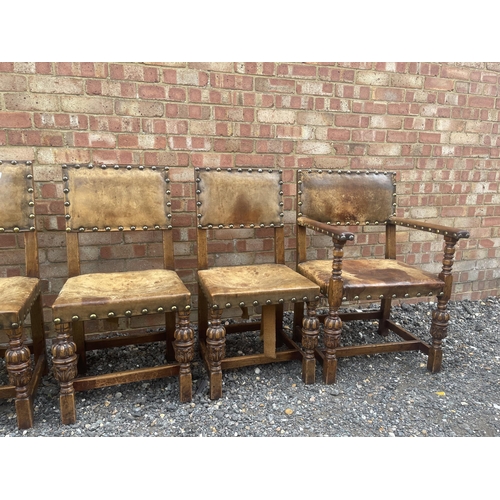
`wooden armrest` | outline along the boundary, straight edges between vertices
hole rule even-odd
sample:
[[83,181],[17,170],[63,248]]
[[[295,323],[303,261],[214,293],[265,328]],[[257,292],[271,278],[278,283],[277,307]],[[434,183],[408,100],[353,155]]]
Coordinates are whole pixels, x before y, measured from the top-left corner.
[[448,236],[458,240],[462,238],[469,238],[470,234],[469,231],[464,230],[442,225],[430,223],[413,219],[402,218],[398,217],[391,217],[388,222],[394,224],[408,227],[420,230]]
[[328,235],[332,237],[337,240],[343,241],[352,240],[354,239],[354,234],[350,232],[346,232],[331,225],[313,220],[306,217],[299,217],[297,220],[297,224],[300,226],[306,227],[314,230]]

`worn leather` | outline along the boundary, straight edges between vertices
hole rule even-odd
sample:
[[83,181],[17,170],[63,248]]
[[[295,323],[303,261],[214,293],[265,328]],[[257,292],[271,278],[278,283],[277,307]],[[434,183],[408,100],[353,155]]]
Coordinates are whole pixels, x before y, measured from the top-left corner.
[[226,307],[227,303],[236,308],[243,301],[245,306],[252,306],[254,301],[258,301],[258,305],[266,305],[267,301],[273,304],[279,304],[281,299],[286,302],[293,299],[311,301],[320,294],[319,286],[284,265],[278,264],[262,264],[258,265],[219,267],[198,271],[198,280],[201,288],[207,299],[210,306],[216,305],[220,308]]
[[124,317],[127,310],[131,311],[132,316],[142,315],[142,309],[147,308],[149,313],[155,313],[160,306],[167,312],[171,311],[173,306],[180,310],[190,305],[190,293],[182,281],[174,271],[160,269],[156,270],[135,271],[116,273],[101,273],[81,275],[70,278],[65,283],[53,305],[53,318],[60,318],[62,322],[70,322],[75,315],[82,320],[89,320],[91,314],[95,314],[98,320],[108,318],[110,312],[114,313],[114,317]]
[[22,323],[29,312],[33,303],[40,293],[40,284],[39,279],[19,276],[11,277],[0,278],[0,329],[7,329],[11,328],[12,323],[22,324]]
[[236,169],[227,170],[223,169],[219,170],[215,169],[206,170],[200,169],[195,175],[199,179],[197,183],[198,223],[205,227],[211,225],[215,227],[220,225],[227,226],[234,225],[235,229],[243,225],[248,228],[252,223],[257,227],[262,224],[267,226],[271,224],[280,225],[282,221],[280,216],[281,188],[280,181],[281,177],[279,171],[275,170],[271,172],[265,170],[259,173],[255,168],[250,172],[245,168],[240,172]]
[[11,230],[16,227],[22,230],[29,230],[34,224],[29,216],[33,211],[33,207],[29,207],[29,202],[33,202],[33,193],[28,192],[28,188],[32,188],[32,183],[27,176],[32,174],[31,166],[21,163],[15,165],[4,163],[0,165],[0,227],[6,230]]
[[[444,282],[435,275],[392,259],[358,259],[354,260],[343,260],[342,265],[342,275],[345,300],[354,300],[355,296],[361,300],[366,299],[368,294],[374,299],[378,299],[380,294],[389,299],[394,293],[399,298],[403,298],[407,293],[411,297],[415,297],[417,293],[424,295],[430,292],[435,293],[443,289]],[[325,260],[314,260],[298,264],[297,270],[306,277],[319,285],[323,294],[328,294],[329,281],[332,273],[332,262]]]
[[109,167],[105,169],[96,166],[92,168],[84,167],[77,168],[69,166],[63,170],[63,174],[67,176],[66,187],[70,190],[66,194],[66,201],[70,203],[66,208],[66,214],[70,217],[67,221],[67,227],[73,230],[78,230],[82,227],[89,230],[95,227],[103,231],[107,226],[113,230],[122,227],[126,230],[133,226],[140,230],[144,225],[153,228],[155,224],[163,228],[169,224],[166,189],[168,189],[163,168],[152,170],[146,167],[142,170],[135,168],[127,169],[123,167],[116,169]]
[[297,211],[305,217],[321,222],[334,224],[338,222],[346,224],[385,222],[393,214],[394,192],[393,177],[392,173],[358,172],[346,172],[309,170],[304,170],[298,173],[298,196],[299,206]]

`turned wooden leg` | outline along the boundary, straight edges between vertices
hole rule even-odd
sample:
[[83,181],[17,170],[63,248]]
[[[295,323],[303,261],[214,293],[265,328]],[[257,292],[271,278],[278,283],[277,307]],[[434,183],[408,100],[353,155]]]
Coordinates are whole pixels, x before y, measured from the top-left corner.
[[179,319],[179,323],[174,334],[175,338],[174,343],[175,357],[180,366],[179,378],[180,394],[180,402],[190,402],[192,399],[192,383],[191,362],[194,356],[194,332],[190,325],[189,317],[191,313],[187,310],[179,311],[178,315]]
[[432,344],[429,351],[427,369],[433,373],[440,372],[442,361],[442,341],[447,335],[447,328],[450,316],[446,309],[448,300],[439,297],[437,308],[433,311],[431,328]]
[[28,394],[28,385],[32,377],[31,354],[29,349],[23,344],[22,337],[22,326],[13,325],[18,326],[8,331],[9,339],[9,346],[5,354],[5,358],[10,384],[16,387],[16,397],[15,404],[18,427],[21,429],[27,429],[33,427],[33,401],[32,396]]
[[337,310],[330,308],[329,312],[324,321],[324,334],[325,356],[323,364],[323,382],[326,384],[333,384],[336,380],[337,363],[336,350],[339,344],[342,328],[342,322]]
[[56,341],[51,350],[53,358],[53,369],[54,377],[60,382],[60,402],[61,422],[64,424],[71,424],[76,422],[75,391],[74,392],[73,381],[77,374],[77,365],[76,344],[70,338],[70,325],[67,323],[57,325],[58,335]]
[[314,351],[318,344],[319,328],[319,322],[316,311],[317,305],[317,301],[312,301],[307,304],[307,315],[303,317],[302,326],[302,345],[303,349],[302,368],[302,378],[305,384],[311,384],[315,382],[315,358]]
[[225,336],[226,332],[224,327],[221,323],[222,310],[218,309],[211,309],[210,314],[210,323],[206,335],[207,353],[210,384],[210,399],[218,399],[222,397],[222,373],[221,362],[225,356]]

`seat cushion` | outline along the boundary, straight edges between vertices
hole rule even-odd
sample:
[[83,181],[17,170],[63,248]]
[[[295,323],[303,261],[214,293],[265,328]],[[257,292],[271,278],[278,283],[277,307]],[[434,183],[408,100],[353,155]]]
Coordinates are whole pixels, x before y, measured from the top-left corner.
[[182,281],[174,271],[160,269],[152,270],[111,273],[100,273],[81,275],[69,278],[64,285],[53,305],[53,318],[60,318],[62,322],[70,322],[75,315],[81,320],[102,319],[113,317],[136,316],[141,314],[172,311],[172,307],[178,310],[190,305],[191,296],[189,291]]
[[13,323],[21,324],[29,312],[33,303],[40,293],[40,282],[38,278],[17,276],[13,277],[0,278],[0,329],[10,329]]
[[256,300],[259,305],[274,304],[294,300],[300,301],[304,300],[309,301],[314,300],[320,293],[319,286],[284,265],[278,264],[261,264],[255,265],[219,267],[198,271],[198,279],[200,286],[208,301],[210,306],[216,305],[220,308],[242,305],[249,306]]
[[[345,300],[379,299],[382,294],[386,298],[397,298],[416,297],[425,294],[440,292],[443,288],[444,282],[435,275],[393,259],[348,259],[342,261],[342,275]],[[323,294],[327,295],[329,283],[332,271],[332,261],[322,260],[314,260],[298,264],[297,270],[306,277],[319,285]]]

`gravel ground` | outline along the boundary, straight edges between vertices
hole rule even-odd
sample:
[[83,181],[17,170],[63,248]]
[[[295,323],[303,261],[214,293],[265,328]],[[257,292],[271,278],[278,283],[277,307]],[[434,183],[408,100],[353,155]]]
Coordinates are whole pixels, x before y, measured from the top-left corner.
[[[317,383],[306,386],[301,382],[301,361],[296,361],[228,370],[223,375],[223,399],[213,401],[209,400],[206,374],[200,359],[196,356],[193,366],[194,401],[183,405],[178,400],[178,385],[176,377],[76,393],[77,424],[65,426],[60,424],[58,404],[58,385],[52,375],[45,377],[35,399],[35,426],[28,430],[17,430],[13,400],[0,400],[0,436],[109,436],[155,436],[174,437],[187,436],[338,437],[342,436],[371,437],[377,436],[404,437],[495,437],[500,435],[500,338],[497,333],[500,319],[500,300],[496,296],[482,301],[451,302],[449,306],[451,317],[444,352],[442,372],[430,374],[426,368],[427,357],[420,353],[410,352],[343,358],[339,360],[336,385],[324,386],[321,380],[321,368],[317,362]],[[161,362],[162,345],[156,345],[125,348],[125,353],[116,349],[105,355],[101,352],[89,355],[89,363],[95,366],[106,363],[120,369],[130,359],[138,364]],[[422,302],[418,304],[395,306],[393,317],[399,323],[429,340],[430,313],[435,304]],[[371,322],[345,322],[343,343],[380,341]],[[242,334],[228,339],[235,351],[255,348],[253,339],[259,336]]]

